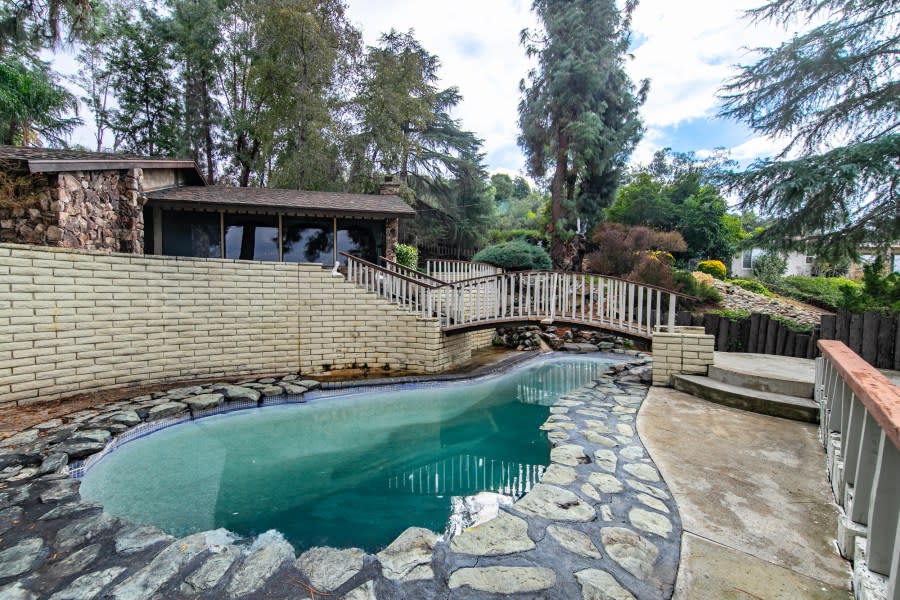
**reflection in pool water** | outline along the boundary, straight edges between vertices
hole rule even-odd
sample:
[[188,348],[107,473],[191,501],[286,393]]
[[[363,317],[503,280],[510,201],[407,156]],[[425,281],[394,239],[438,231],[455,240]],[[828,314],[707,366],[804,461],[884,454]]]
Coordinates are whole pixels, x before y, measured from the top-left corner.
[[373,552],[381,549],[410,525],[444,531],[454,498],[486,491],[517,497],[528,491],[539,479],[549,461],[549,444],[539,427],[548,416],[548,408],[560,395],[586,384],[605,370],[610,361],[580,358],[555,358],[538,361],[501,376],[472,382],[325,398],[301,405],[281,405],[211,417],[177,425],[121,446],[87,471],[80,490],[85,499],[102,502],[107,511],[137,522],[153,524],[177,536],[222,526],[246,536],[277,528],[299,551],[315,545],[354,546]]

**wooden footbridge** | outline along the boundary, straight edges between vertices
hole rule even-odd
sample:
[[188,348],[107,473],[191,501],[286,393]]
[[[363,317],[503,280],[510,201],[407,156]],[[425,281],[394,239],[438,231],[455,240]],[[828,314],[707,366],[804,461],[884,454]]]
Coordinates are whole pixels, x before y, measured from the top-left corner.
[[452,333],[519,324],[534,323],[584,326],[647,339],[651,338],[655,328],[674,325],[678,292],[609,276],[549,271],[504,272],[490,265],[460,261],[428,261],[424,273],[384,259],[384,267],[343,253],[347,280],[425,318],[439,318],[443,332]]

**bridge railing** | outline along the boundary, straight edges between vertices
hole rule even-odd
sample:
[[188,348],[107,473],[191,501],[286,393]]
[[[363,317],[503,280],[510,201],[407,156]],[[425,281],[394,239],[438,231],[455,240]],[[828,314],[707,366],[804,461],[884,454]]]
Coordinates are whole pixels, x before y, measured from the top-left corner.
[[426,273],[427,275],[448,283],[486,276],[502,274],[502,269],[489,264],[476,262],[453,260],[428,260],[426,263]]
[[433,316],[434,312],[433,300],[433,291],[439,284],[432,283],[411,277],[397,271],[377,265],[345,253],[339,254],[347,261],[346,276],[347,280],[412,312],[427,318]]
[[842,508],[838,542],[842,554],[855,562],[861,559],[855,552],[857,538],[866,538],[865,560],[868,571],[885,577],[888,590],[886,598],[900,599],[900,527],[897,520],[900,515],[900,389],[841,342],[821,339],[818,343],[823,355],[816,360],[815,394],[821,410],[820,439],[826,449],[828,468],[835,500]]

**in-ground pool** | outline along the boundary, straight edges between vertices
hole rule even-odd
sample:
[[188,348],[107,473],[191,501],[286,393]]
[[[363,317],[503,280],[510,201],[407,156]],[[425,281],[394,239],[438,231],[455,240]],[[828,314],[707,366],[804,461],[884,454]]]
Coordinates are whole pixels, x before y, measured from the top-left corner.
[[451,499],[489,490],[511,496],[523,495],[538,480],[549,460],[549,443],[540,428],[556,398],[599,377],[611,361],[585,358],[541,359],[505,374],[471,382],[418,386],[317,399],[305,404],[286,404],[218,415],[176,425],[120,446],[89,469],[82,480],[81,496],[102,503],[108,512],[141,523],[152,524],[176,536],[222,527],[244,535],[255,535],[270,529],[280,530],[299,552],[312,546],[359,547],[371,552],[380,550],[411,525],[443,532],[451,514]]

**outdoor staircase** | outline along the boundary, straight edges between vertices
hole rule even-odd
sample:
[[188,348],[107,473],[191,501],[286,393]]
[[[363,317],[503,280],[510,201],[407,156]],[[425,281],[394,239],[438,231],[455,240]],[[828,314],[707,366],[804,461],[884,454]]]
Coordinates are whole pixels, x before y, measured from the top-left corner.
[[709,366],[708,376],[692,375],[673,375],[673,388],[712,402],[748,411],[805,422],[817,423],[819,419],[819,407],[813,399],[814,383],[806,369],[791,369],[789,363],[781,374],[755,368],[752,357],[759,355],[742,355],[748,357],[745,364],[738,364],[734,357],[743,356],[732,353],[730,361],[720,361],[717,354],[717,364]]

